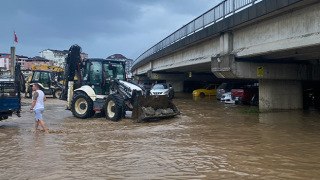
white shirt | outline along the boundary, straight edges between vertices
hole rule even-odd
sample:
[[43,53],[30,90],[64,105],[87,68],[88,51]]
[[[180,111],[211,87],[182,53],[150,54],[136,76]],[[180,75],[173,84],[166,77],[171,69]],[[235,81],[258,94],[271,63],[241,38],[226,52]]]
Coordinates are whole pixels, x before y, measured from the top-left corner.
[[38,96],[36,102],[36,103],[33,109],[36,110],[37,109],[44,108],[44,102],[43,104],[44,100],[44,95],[43,91],[39,90],[36,90],[37,94],[38,92]]

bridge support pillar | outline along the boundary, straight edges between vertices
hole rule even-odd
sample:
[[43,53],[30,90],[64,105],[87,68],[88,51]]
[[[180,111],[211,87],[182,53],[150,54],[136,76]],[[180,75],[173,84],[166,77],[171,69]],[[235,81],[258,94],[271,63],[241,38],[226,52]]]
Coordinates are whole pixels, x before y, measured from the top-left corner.
[[231,66],[233,63],[235,59],[235,56],[232,54],[231,53],[233,50],[233,35],[231,31],[227,31],[229,32],[225,32],[220,35],[220,53],[218,54],[214,57],[212,57],[211,62],[211,70],[216,77],[219,78],[236,78],[236,76],[231,72],[232,68]]
[[262,79],[264,80],[259,80],[259,106],[260,110],[283,109],[299,109],[303,108],[303,99],[302,82],[297,80],[274,80]]

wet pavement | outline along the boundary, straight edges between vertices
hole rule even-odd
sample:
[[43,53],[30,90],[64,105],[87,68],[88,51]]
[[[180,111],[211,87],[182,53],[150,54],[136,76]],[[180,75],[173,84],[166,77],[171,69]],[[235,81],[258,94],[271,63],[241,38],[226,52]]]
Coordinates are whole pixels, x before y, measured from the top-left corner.
[[[246,114],[240,113],[240,109],[249,109],[249,106],[226,104],[221,103],[211,97],[193,99],[189,94],[177,94],[174,102],[183,115],[178,117],[155,122],[141,123],[135,123],[128,118],[118,122],[110,122],[104,118],[80,119],[74,118],[70,111],[65,110],[65,101],[48,98],[45,107],[44,120],[51,134],[45,134],[39,131],[36,135],[32,132],[34,128],[34,116],[27,111],[31,105],[24,106],[21,119],[15,116],[8,120],[0,122],[0,179],[320,179],[320,116],[319,111],[313,110],[305,111],[301,110]],[[23,98],[24,103],[30,101]],[[257,106],[252,108],[257,111]]]

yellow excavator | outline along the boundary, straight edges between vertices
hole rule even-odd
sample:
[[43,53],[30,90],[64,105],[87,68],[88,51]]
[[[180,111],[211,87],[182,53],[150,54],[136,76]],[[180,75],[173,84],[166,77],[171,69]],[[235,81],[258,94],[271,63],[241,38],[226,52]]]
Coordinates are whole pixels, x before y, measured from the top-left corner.
[[32,64],[31,67],[32,72],[33,72],[31,77],[29,77],[28,82],[25,83],[25,96],[31,98],[32,94],[32,85],[36,83],[40,85],[45,95],[53,95],[54,98],[59,98],[60,95],[62,91],[64,69],[60,67],[51,65],[43,64],[38,65]]
[[[33,72],[36,71],[40,70],[44,71],[48,71],[53,72],[52,75],[55,75],[55,80],[61,82],[59,83],[63,83],[63,79],[64,69],[60,67],[52,65],[45,64],[41,64],[37,65],[33,64],[31,65],[31,69]],[[28,82],[31,82],[32,77],[33,76],[29,77]]]

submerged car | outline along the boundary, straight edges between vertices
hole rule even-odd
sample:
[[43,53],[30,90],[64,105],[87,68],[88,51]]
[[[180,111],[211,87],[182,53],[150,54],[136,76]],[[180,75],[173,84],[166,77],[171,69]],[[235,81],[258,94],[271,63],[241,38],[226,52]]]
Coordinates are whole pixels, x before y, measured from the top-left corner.
[[231,92],[226,92],[228,93],[223,94],[221,98],[221,102],[224,102],[229,104],[233,104],[236,102],[232,99]]
[[230,92],[231,92],[232,89],[238,88],[244,85],[246,83],[240,82],[231,82],[227,83],[223,83],[219,86],[217,90],[217,94],[216,96],[217,100],[221,100],[221,99],[223,95],[224,94]]
[[237,103],[245,103],[257,106],[259,106],[259,83],[250,83],[243,85],[243,86],[236,89],[232,89],[231,92],[232,99]]
[[212,84],[208,85],[201,89],[197,89],[193,91],[193,96],[197,96],[204,97],[210,95],[216,96],[217,92],[217,89],[219,85],[217,84]]
[[174,97],[174,88],[170,85],[172,84],[165,83],[161,83],[163,84],[155,84],[150,92],[150,95],[167,95],[172,98]]

